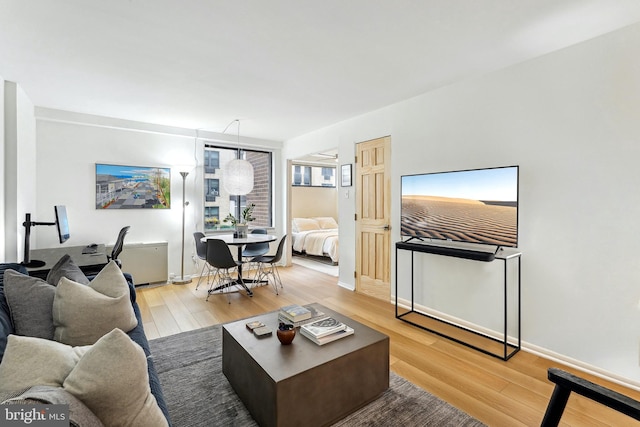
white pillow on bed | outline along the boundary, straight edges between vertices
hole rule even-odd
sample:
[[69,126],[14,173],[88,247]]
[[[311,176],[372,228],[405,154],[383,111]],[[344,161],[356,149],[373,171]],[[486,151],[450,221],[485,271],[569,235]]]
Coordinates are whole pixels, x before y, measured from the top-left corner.
[[321,228],[320,225],[316,219],[308,218],[294,218],[292,222],[292,228],[294,232],[300,232],[314,230],[318,230]]
[[337,223],[333,217],[315,217],[317,218],[312,218],[315,219],[318,223],[320,228],[323,229],[335,229],[339,228]]

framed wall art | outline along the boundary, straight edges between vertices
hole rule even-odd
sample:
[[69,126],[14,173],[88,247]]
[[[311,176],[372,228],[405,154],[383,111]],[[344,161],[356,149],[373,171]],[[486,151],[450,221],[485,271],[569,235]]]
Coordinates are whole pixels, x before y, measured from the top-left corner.
[[343,187],[347,187],[352,186],[352,164],[346,164],[341,166],[341,186]]
[[96,163],[95,168],[96,209],[169,209],[171,205],[170,196],[170,185],[171,169],[166,167],[153,167],[100,164]]

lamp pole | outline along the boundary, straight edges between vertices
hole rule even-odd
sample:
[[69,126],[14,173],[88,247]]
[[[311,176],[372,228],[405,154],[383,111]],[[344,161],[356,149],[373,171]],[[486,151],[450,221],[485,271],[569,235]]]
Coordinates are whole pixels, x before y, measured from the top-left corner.
[[184,274],[184,255],[185,227],[185,215],[186,207],[188,204],[185,199],[186,197],[186,177],[188,176],[188,172],[179,172],[183,179],[183,191],[182,214],[182,232],[181,255],[181,274],[180,278],[173,280],[172,284],[186,284],[191,283],[191,278],[185,279]]

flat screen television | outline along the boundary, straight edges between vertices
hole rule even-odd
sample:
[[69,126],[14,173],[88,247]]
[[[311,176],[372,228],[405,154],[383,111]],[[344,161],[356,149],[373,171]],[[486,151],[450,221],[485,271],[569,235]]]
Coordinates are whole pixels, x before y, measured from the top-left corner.
[[69,239],[70,235],[68,219],[65,205],[57,205],[53,208],[55,209],[56,224],[60,243],[63,243]]
[[519,166],[514,166],[408,175],[401,176],[401,237],[447,241],[491,245],[502,247],[518,247],[518,210]]

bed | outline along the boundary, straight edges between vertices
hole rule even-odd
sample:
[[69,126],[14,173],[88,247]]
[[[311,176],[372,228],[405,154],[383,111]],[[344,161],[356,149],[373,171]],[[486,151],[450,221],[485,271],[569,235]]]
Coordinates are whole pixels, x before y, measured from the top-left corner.
[[333,264],[337,264],[339,259],[338,230],[338,225],[334,218],[330,217],[314,217],[312,218],[293,218],[292,225],[292,241],[293,251],[302,254],[326,257],[330,258]]

